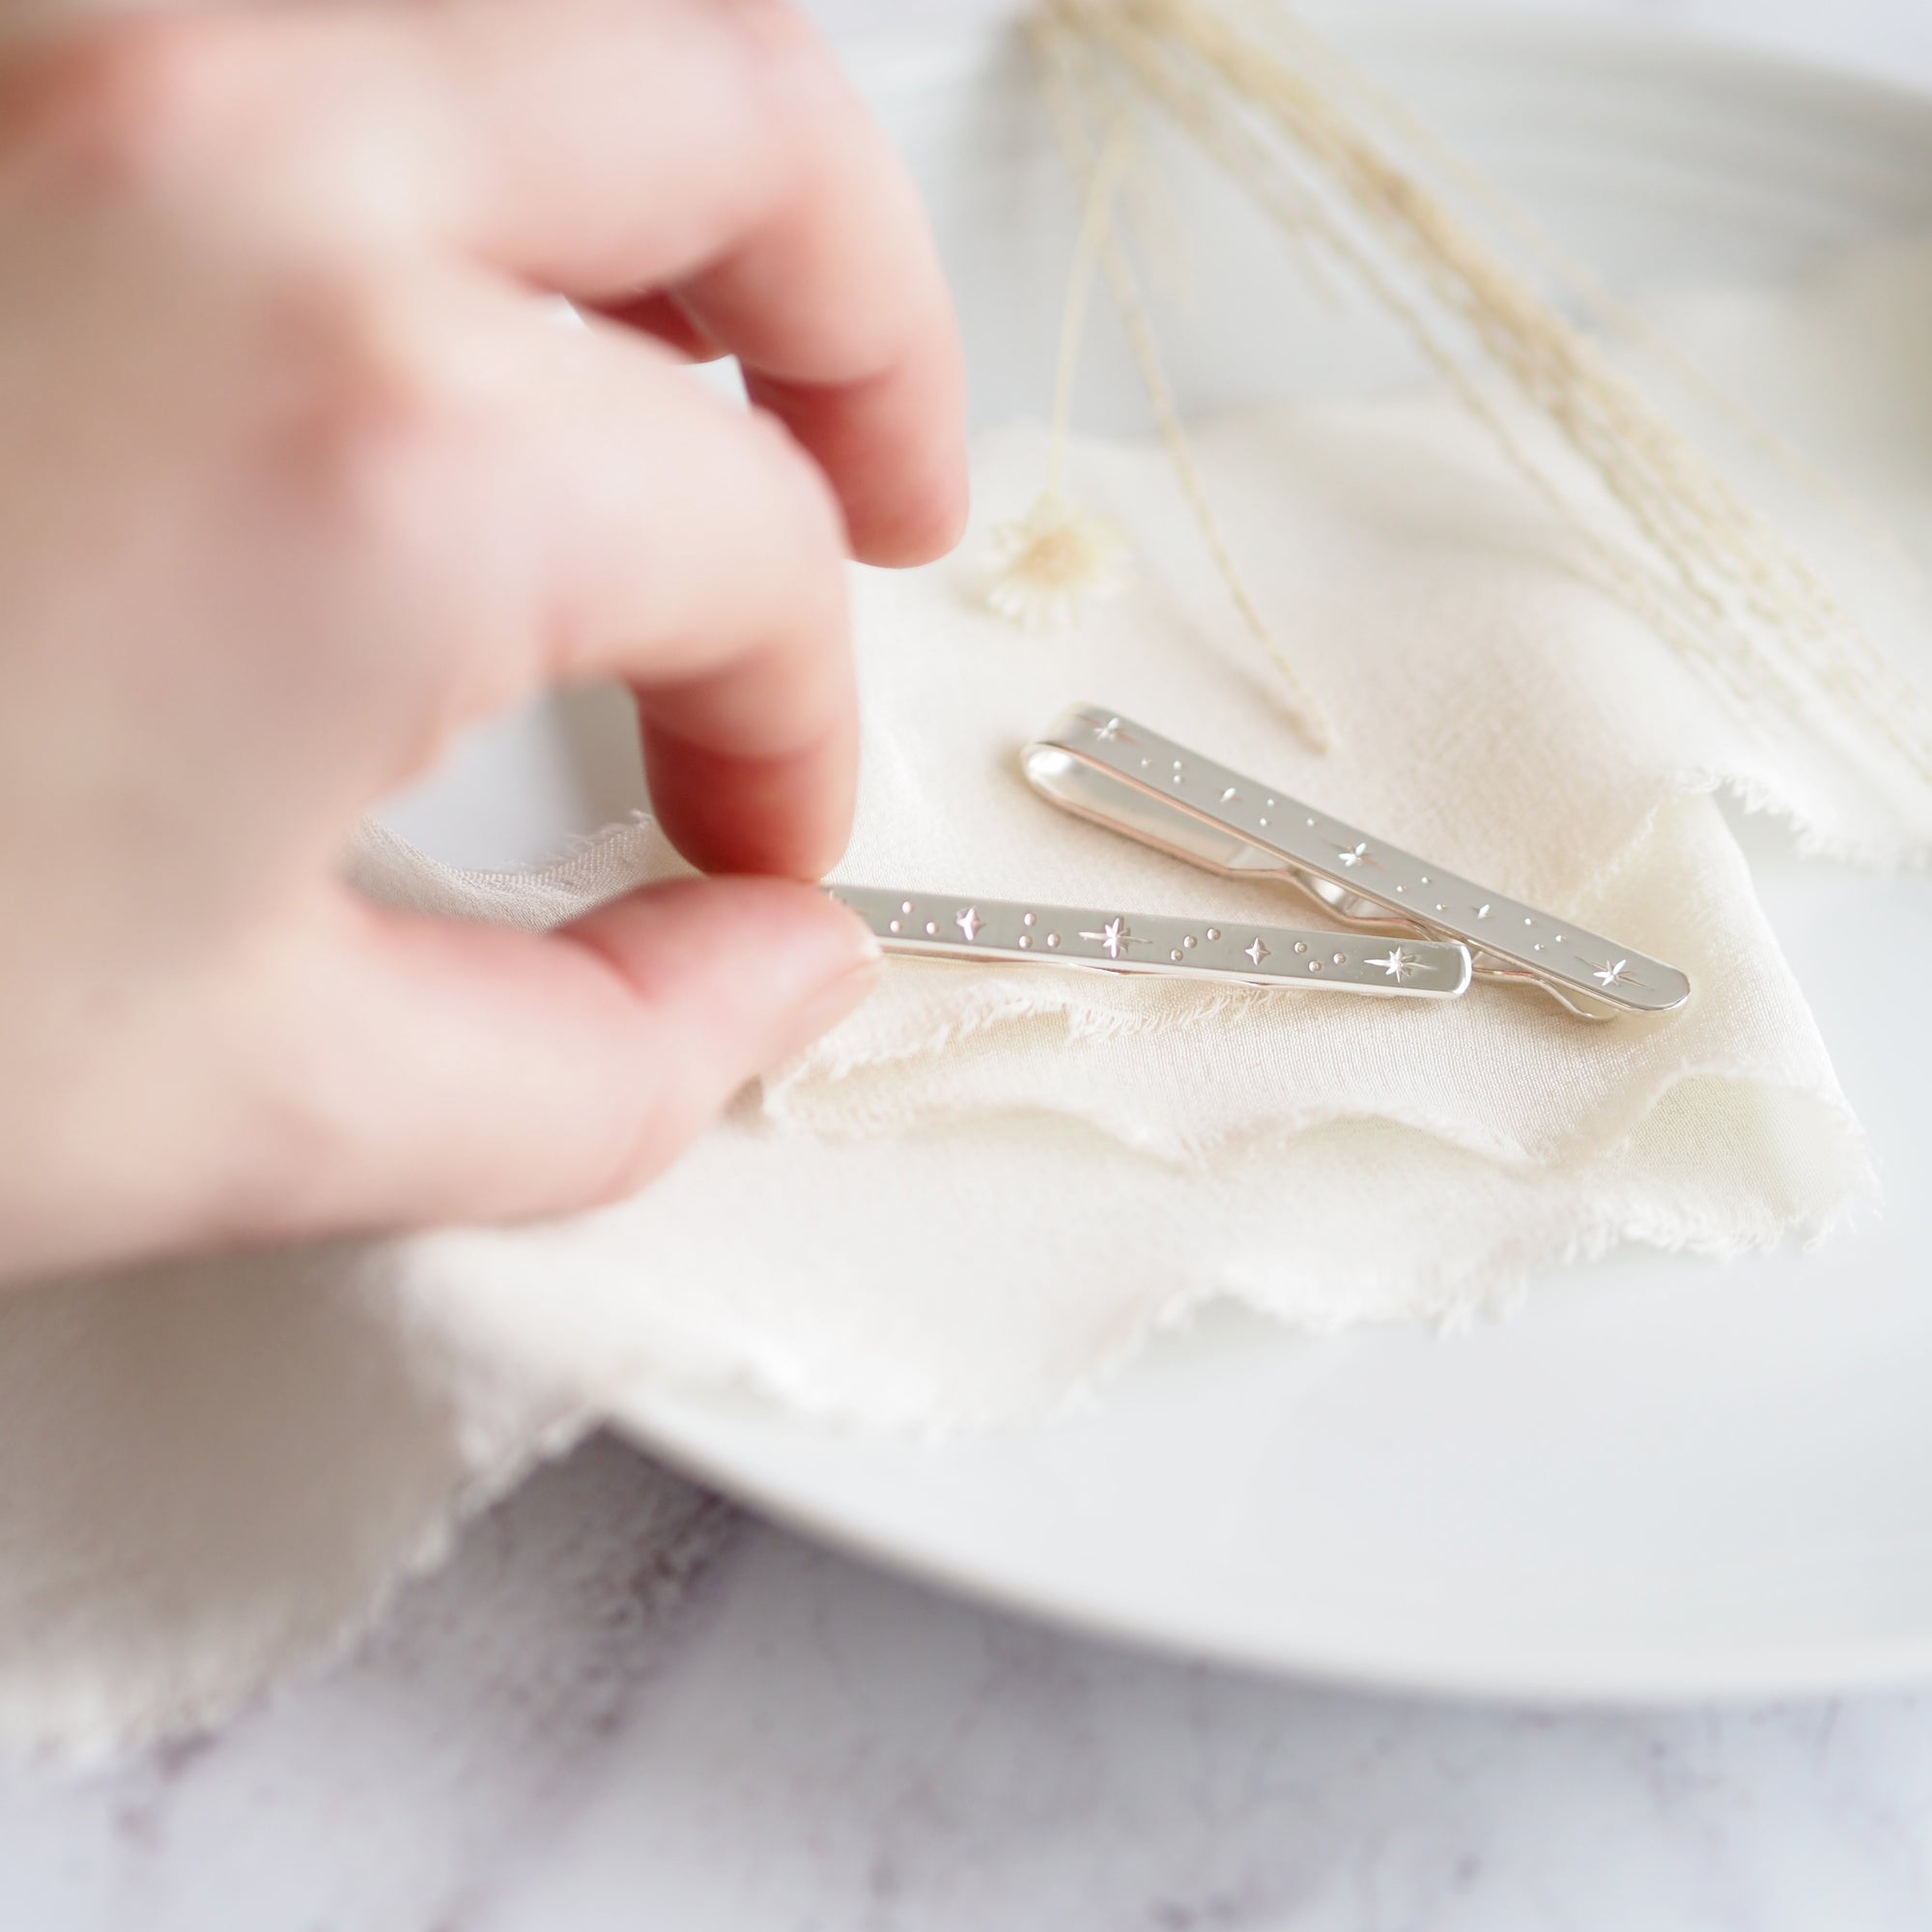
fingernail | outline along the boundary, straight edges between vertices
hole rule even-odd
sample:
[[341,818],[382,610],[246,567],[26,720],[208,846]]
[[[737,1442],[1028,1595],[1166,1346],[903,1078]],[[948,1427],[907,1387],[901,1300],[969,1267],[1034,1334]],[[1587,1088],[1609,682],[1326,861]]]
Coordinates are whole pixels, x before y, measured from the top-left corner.
[[814,994],[791,1010],[781,1028],[769,1064],[775,1065],[789,1059],[839,1023],[867,998],[881,978],[883,962],[876,941],[867,933],[870,954],[823,984]]
[[844,908],[856,934],[855,943],[859,950],[861,964],[876,967],[884,960],[882,944],[871,928],[855,914]]

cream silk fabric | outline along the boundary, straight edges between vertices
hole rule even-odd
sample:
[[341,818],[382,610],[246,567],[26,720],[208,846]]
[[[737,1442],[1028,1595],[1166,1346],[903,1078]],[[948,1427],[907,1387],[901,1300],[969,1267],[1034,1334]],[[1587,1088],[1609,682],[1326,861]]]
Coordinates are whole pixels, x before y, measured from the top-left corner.
[[[17,1297],[0,1308],[0,1740],[83,1751],[205,1719],[356,1624],[408,1565],[434,1559],[454,1514],[598,1420],[611,1390],[641,1375],[741,1383],[829,1416],[926,1430],[1018,1420],[1053,1405],[1211,1296],[1236,1295],[1310,1331],[1395,1319],[1465,1320],[1505,1304],[1536,1267],[1631,1243],[1724,1255],[1822,1233],[1872,1188],[1867,1155],[1714,792],[1781,809],[1810,843],[1880,861],[1921,856],[1928,837],[1880,773],[1846,779],[1795,733],[1746,729],[1635,620],[1592,587],[1582,548],[1526,495],[1462,415],[1426,399],[1226,422],[1203,437],[1202,459],[1236,551],[1337,731],[1332,753],[1308,754],[1278,714],[1269,664],[1234,622],[1162,457],[1152,449],[1078,449],[1070,487],[1131,532],[1140,581],[1075,636],[1028,637],[988,616],[975,562],[990,521],[1023,512],[1042,473],[1037,433],[999,435],[979,452],[980,527],[956,562],[904,579],[861,575],[856,597],[868,711],[862,823],[842,874],[852,880],[1293,924],[1307,912],[1278,889],[1213,878],[1062,815],[1024,788],[1015,752],[1072,698],[1100,700],[1447,865],[1685,966],[1698,990],[1682,1014],[1591,1028],[1526,995],[1483,988],[1454,1006],[1224,991],[1082,974],[895,963],[870,1005],[760,1092],[644,1197],[573,1223],[239,1260]],[[674,865],[647,826],[632,826],[536,876],[454,873],[372,829],[355,862],[368,891],[462,915],[545,924]],[[1804,336],[1768,303],[1721,313],[1722,340],[1767,355]],[[1800,312],[1815,333],[1859,294],[1840,280]],[[1923,498],[1895,477],[1908,523]]]

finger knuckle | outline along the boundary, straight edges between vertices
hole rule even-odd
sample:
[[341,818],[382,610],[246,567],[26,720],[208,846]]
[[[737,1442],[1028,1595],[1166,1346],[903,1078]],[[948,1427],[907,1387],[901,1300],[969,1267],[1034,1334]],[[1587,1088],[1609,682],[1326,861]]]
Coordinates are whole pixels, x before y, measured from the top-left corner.
[[851,139],[855,119],[864,120],[852,91],[815,27],[790,0],[741,0],[724,11],[734,35],[737,76],[753,106],[747,125],[757,128],[774,161],[768,192],[771,214],[810,195],[824,179],[834,158]]
[[451,305],[440,284],[389,273],[378,262],[352,270],[314,274],[282,297],[287,400],[271,418],[263,467],[286,500],[297,506],[307,553],[329,561],[336,590],[356,585],[386,617],[353,646],[380,659],[384,686],[395,696],[413,692],[416,702],[397,707],[421,721],[422,741],[406,754],[412,771],[440,751],[455,724],[522,696],[529,674],[523,654],[508,641],[536,603],[540,547],[514,503],[506,460],[515,443],[513,355],[464,302]]
[[249,23],[226,15],[155,14],[126,16],[89,27],[24,56],[7,76],[9,148],[53,165],[91,188],[107,193],[144,192],[176,180],[213,155],[239,110],[250,98],[255,34]]
[[464,444],[473,441],[482,409],[453,374],[443,333],[407,289],[375,272],[322,271],[283,291],[277,328],[291,377],[291,403],[278,428],[288,466],[305,484],[327,520],[359,545],[390,551],[414,544],[430,508],[447,497],[464,470]]
[[816,99],[833,71],[823,41],[796,6],[785,0],[732,0],[722,15],[735,35],[753,83],[761,91],[770,106],[787,114]]

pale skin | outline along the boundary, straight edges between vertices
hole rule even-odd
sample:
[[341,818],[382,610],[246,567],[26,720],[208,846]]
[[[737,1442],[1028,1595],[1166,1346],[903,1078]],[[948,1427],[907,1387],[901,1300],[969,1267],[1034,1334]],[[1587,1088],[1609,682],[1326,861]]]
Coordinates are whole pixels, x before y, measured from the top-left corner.
[[[868,936],[810,887],[843,848],[853,804],[857,699],[845,624],[845,558],[912,565],[947,550],[965,517],[961,368],[950,305],[912,190],[809,26],[777,0],[298,0],[266,9],[202,7],[100,22],[0,48],[0,1266],[14,1280],[236,1243],[571,1211],[631,1192],[670,1163],[750,1076],[788,1056],[863,998],[877,965]],[[357,815],[433,762],[457,731],[553,684],[606,676],[637,691],[653,806],[682,851],[713,877],[639,893],[551,937],[439,923],[371,907],[338,881]],[[755,412],[701,392],[680,358],[722,350],[742,359]],[[555,326],[552,290],[603,312],[588,331]]]

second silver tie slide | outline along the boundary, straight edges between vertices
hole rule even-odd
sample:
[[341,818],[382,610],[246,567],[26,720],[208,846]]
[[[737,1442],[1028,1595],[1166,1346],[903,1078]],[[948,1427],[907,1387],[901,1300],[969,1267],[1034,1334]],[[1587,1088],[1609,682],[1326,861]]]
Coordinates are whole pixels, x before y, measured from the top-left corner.
[[1597,1020],[1673,1010],[1690,1000],[1691,986],[1683,972],[1628,946],[1463,877],[1201,755],[1147,727],[1097,706],[1075,706],[1023,753],[1023,769],[1034,788],[1065,810],[1210,870],[1242,878],[1275,878],[1298,888],[1348,927],[1357,944],[1364,933],[1461,944],[1470,950],[1475,978],[1535,986],[1579,1016]]

